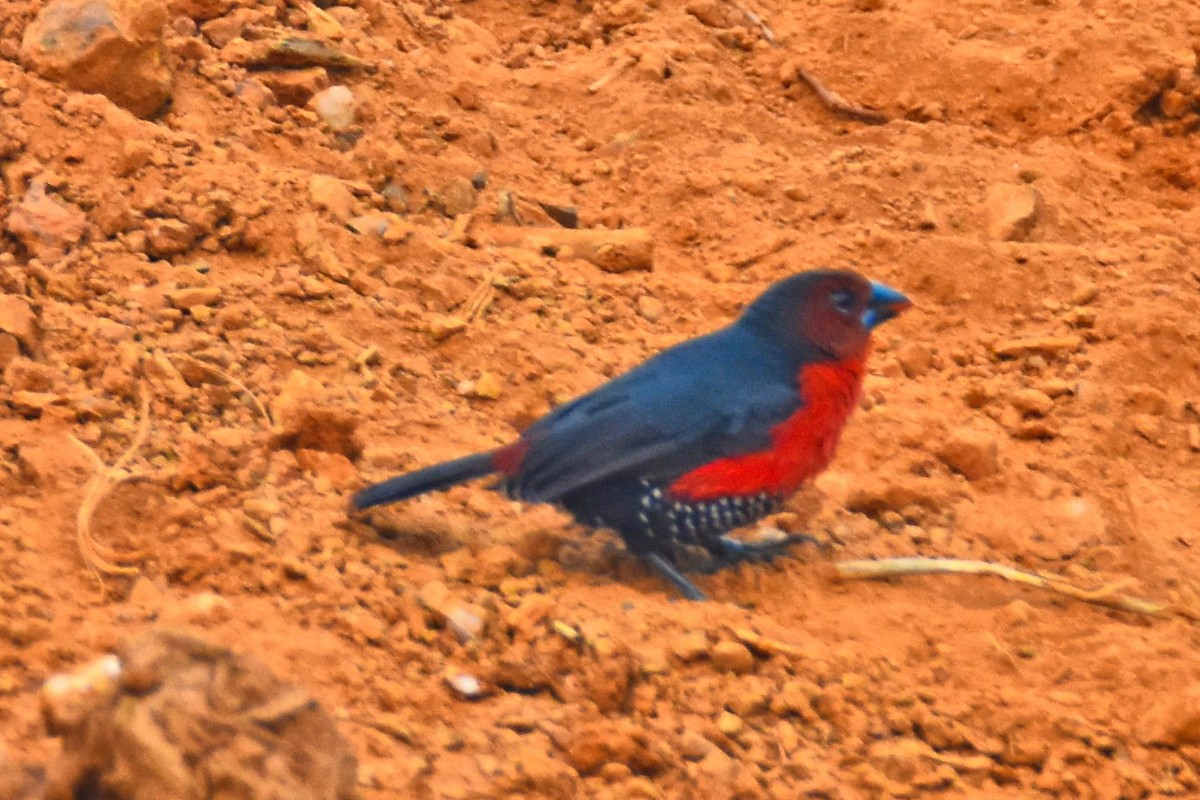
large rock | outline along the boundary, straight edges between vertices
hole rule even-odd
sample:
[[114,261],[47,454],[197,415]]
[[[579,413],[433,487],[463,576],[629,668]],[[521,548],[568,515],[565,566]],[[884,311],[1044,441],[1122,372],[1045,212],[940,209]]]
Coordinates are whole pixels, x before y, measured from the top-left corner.
[[166,5],[160,0],[50,0],[27,29],[22,44],[23,56],[30,67],[43,77],[61,82],[78,91],[103,94],[118,105],[143,118],[160,110],[171,95],[172,75],[164,60],[165,51],[161,32],[167,21]]
[[302,689],[282,680],[254,658],[178,633],[158,630],[122,642],[116,654],[103,657],[76,672],[51,677],[40,694],[47,731],[63,740],[57,756],[48,768],[44,800],[102,797],[112,800],[192,800],[218,797],[245,800],[352,800],[357,797],[357,765],[353,751],[338,730],[334,718]]

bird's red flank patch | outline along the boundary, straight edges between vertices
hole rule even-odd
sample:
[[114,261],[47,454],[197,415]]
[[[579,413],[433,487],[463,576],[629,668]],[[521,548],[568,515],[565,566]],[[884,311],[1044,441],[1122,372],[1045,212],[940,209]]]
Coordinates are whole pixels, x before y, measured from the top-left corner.
[[514,475],[518,470],[529,448],[529,443],[522,439],[493,452],[492,459],[493,467],[498,471],[508,476]]
[[717,460],[683,475],[669,487],[669,493],[680,501],[699,502],[734,496],[749,496],[762,492],[782,496],[790,495],[804,483],[824,470],[832,460],[843,428],[859,400],[866,359],[865,355],[840,362],[812,364],[803,367],[798,375],[802,407],[771,430],[771,448],[762,451]]

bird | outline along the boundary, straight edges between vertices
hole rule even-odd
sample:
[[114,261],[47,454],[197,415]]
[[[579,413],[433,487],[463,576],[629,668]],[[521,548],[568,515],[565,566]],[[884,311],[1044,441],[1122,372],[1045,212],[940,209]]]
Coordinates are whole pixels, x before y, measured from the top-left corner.
[[859,402],[873,330],[913,305],[902,292],[848,270],[812,269],[785,277],[764,290],[729,326],[670,347],[623,374],[548,412],[509,444],[406,473],[363,488],[351,497],[351,511],[358,512],[488,476],[499,476],[491,487],[518,501],[554,504],[584,526],[615,531],[631,552],[688,600],[703,601],[707,596],[684,574],[687,552],[707,554],[709,573],[743,562],[767,562],[809,537],[798,533],[772,542],[746,542],[727,535],[779,510],[787,499],[830,464],[844,426]]

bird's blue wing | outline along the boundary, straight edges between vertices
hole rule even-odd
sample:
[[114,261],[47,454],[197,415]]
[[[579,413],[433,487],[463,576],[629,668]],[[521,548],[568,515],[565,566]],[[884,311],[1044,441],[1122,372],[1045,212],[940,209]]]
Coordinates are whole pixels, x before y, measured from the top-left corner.
[[759,338],[736,325],[667,350],[632,371],[559,408],[532,426],[522,437],[528,447],[517,471],[504,482],[511,496],[528,501],[551,502],[576,489],[607,478],[630,475],[666,482],[716,459],[753,452],[770,446],[770,430],[797,410],[801,402],[788,360]]

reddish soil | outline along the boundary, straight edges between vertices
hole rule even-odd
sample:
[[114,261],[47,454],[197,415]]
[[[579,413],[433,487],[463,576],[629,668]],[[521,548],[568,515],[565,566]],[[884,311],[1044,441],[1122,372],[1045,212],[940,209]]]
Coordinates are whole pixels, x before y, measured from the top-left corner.
[[[175,2],[165,36],[175,80],[170,108],[148,121],[39,77],[21,56],[20,38],[43,3],[0,0],[0,328],[6,368],[0,404],[0,760],[49,762],[58,748],[39,719],[39,686],[149,628],[167,624],[253,655],[330,708],[357,753],[362,797],[758,798],[915,796],[1135,798],[1200,792],[1200,644],[1193,622],[1126,614],[983,577],[929,577],[882,583],[833,581],[832,561],[913,554],[996,560],[1189,608],[1200,606],[1200,224],[1199,7],[1193,2],[858,0],[752,5],[780,42],[773,48],[733,5],[716,0],[582,3],[345,1],[322,19],[289,2]],[[509,441],[528,420],[672,343],[722,325],[774,278],[822,265],[852,268],[910,293],[918,306],[881,330],[864,397],[831,469],[771,524],[829,540],[826,550],[698,580],[714,601],[681,603],[604,533],[585,536],[553,509],[515,505],[474,485],[399,506],[367,525],[345,519],[346,495],[368,480]],[[328,73],[359,101],[356,127],[336,135],[304,106],[273,106],[240,41],[213,46],[238,24],[251,44],[285,32],[313,34],[370,66]],[[654,242],[654,269],[610,272],[577,258],[494,244],[507,196],[525,223],[552,226],[535,201],[576,207],[582,227],[644,227]],[[111,465],[134,442],[148,398],[150,435],[90,519],[100,552],[139,571],[96,580],[77,546],[77,514],[97,467],[87,448]],[[890,121],[875,126],[836,115],[796,78],[796,64]],[[1038,336],[1050,342],[1025,353],[1008,346]]]

